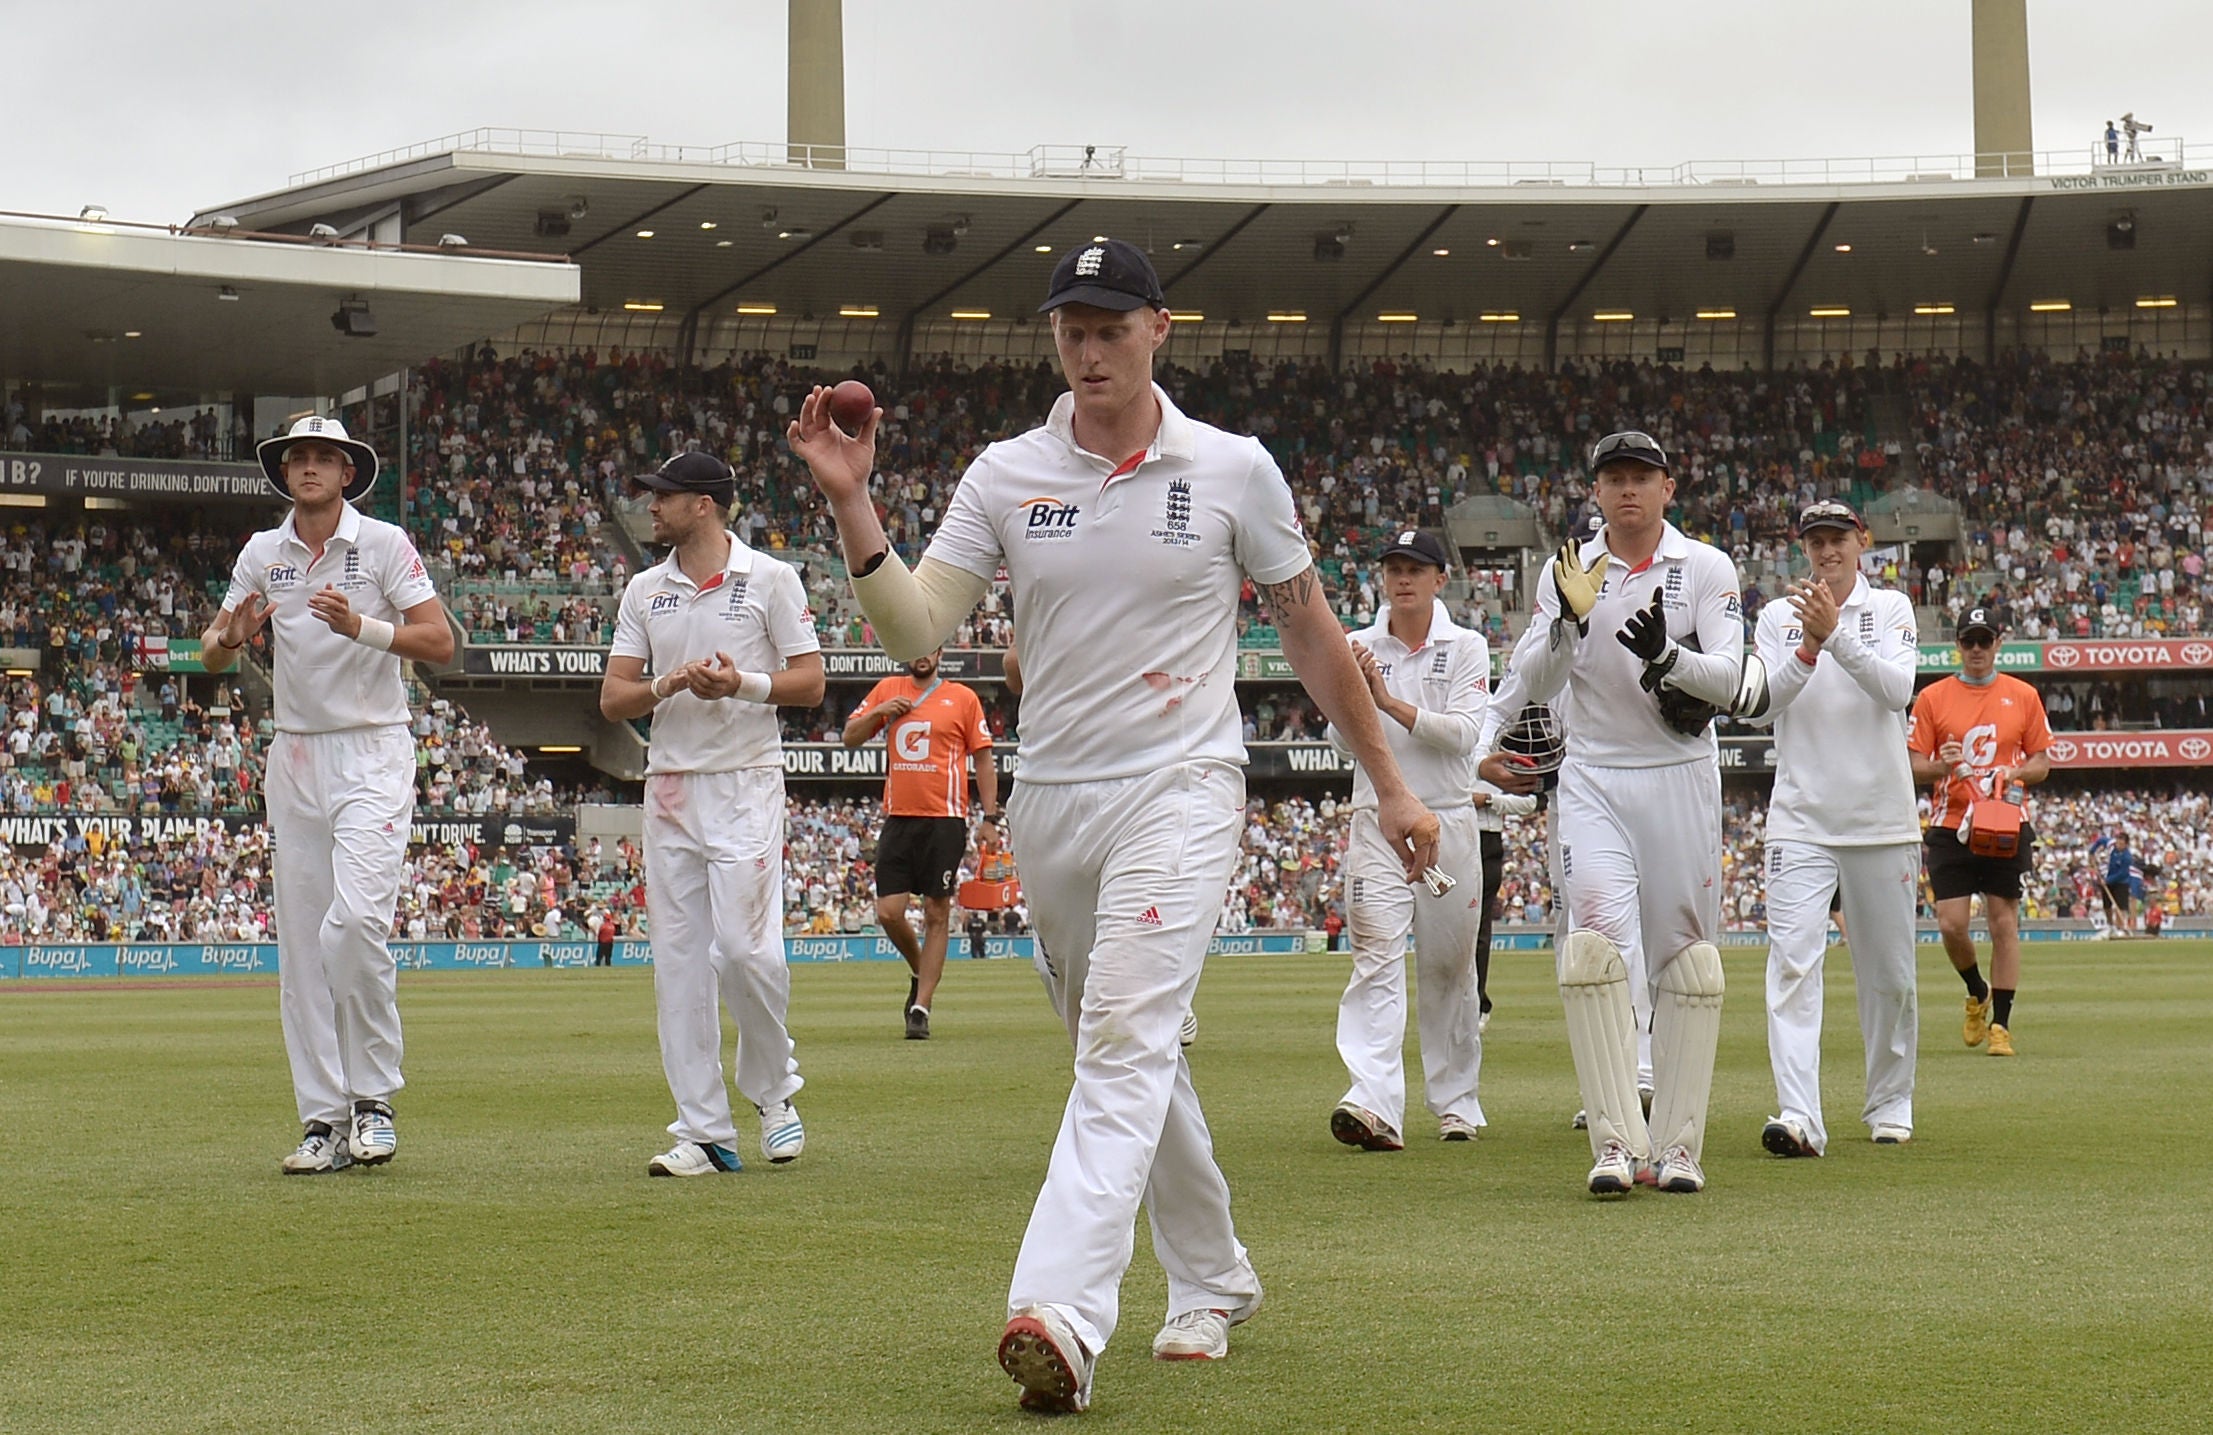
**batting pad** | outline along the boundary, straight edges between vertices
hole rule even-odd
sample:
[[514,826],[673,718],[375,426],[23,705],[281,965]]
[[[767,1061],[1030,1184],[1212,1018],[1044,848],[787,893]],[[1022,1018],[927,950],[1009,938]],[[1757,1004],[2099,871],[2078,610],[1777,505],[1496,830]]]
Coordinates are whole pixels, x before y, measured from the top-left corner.
[[1593,931],[1570,931],[1559,962],[1559,982],[1566,1014],[1569,1040],[1585,1110],[1594,1158],[1608,1140],[1619,1140],[1637,1160],[1648,1160],[1652,1152],[1636,1084],[1636,1046],[1627,968],[1614,944]]
[[1712,943],[1698,942],[1685,947],[1659,975],[1655,1005],[1653,1052],[1655,1093],[1651,1121],[1652,1141],[1659,1152],[1679,1143],[1700,1160],[1720,1027],[1725,982],[1720,954]]

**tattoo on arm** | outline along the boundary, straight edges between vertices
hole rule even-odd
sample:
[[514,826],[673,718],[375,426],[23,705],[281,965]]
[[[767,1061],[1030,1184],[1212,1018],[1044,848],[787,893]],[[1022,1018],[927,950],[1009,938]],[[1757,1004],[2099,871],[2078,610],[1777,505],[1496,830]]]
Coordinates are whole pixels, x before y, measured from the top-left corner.
[[1317,590],[1318,582],[1315,568],[1310,565],[1292,578],[1280,582],[1260,585],[1259,594],[1275,625],[1281,627],[1291,612],[1304,607]]

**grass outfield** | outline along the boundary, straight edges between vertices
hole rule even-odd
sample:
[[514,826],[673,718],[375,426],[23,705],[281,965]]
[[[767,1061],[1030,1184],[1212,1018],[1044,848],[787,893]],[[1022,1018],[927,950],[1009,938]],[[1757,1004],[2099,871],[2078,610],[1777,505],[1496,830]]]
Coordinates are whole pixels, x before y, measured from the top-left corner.
[[[740,1176],[659,1182],[643,1175],[669,1117],[645,972],[586,970],[407,976],[401,993],[412,1085],[399,1105],[403,1154],[385,1169],[284,1179],[276,1163],[296,1138],[271,985],[11,985],[0,1004],[0,1430],[868,1431],[872,1433],[1036,1429],[993,1361],[1007,1278],[1066,1090],[1066,1047],[1026,966],[954,962],[928,1045],[898,1039],[903,973],[888,965],[796,967],[793,1006],[810,1146],[794,1167],[750,1163]],[[1220,958],[1204,978],[1193,1065],[1268,1300],[1221,1365],[1155,1364],[1146,1355],[1166,1295],[1142,1231],[1087,1430],[1599,1431],[2202,1430],[2212,1373],[2204,1111],[2213,1106],[2213,943],[2030,946],[2012,1063],[1967,1051],[1957,1038],[1960,987],[1935,949],[1922,952],[1923,1032],[1915,1143],[1881,1150],[1864,1141],[1848,962],[1832,961],[1827,1054],[1831,1155],[1818,1162],[1766,1158],[1756,1137],[1770,1106],[1757,952],[1734,948],[1703,1195],[1593,1202],[1549,956],[1503,954],[1495,974],[1482,1141],[1443,1146],[1419,1116],[1404,1154],[1358,1154],[1329,1140],[1325,1118],[1345,1082],[1331,1043],[1342,958]]]

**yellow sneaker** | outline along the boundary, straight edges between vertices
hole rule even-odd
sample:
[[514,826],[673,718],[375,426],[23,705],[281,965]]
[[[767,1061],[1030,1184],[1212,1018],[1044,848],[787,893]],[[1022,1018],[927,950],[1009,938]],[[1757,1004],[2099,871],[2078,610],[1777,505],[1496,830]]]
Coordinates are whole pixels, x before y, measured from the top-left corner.
[[1970,995],[1965,998],[1965,1012],[1962,1029],[1963,1040],[1969,1048],[1981,1046],[1989,1036],[1991,1029],[1992,996],[1986,993],[1985,997],[1978,1000]]
[[1996,1057],[2014,1057],[2016,1052],[2008,1031],[2004,1025],[1993,1024],[1988,1028],[1989,1055]]

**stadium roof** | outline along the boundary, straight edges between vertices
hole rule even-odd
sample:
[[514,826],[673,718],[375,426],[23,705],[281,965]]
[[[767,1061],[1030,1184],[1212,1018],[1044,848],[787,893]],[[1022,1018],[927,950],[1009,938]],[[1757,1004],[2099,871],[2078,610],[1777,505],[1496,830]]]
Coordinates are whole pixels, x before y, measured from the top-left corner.
[[1960,315],[2044,303],[2122,310],[2146,298],[2205,299],[2213,290],[2213,170],[2170,161],[2094,167],[2088,154],[2012,155],[1996,177],[1978,177],[1976,156],[1675,166],[1661,171],[1558,164],[1339,164],[1150,160],[1076,147],[997,155],[841,150],[842,168],[809,167],[781,145],[659,146],[636,137],[484,129],[296,176],[288,188],[209,211],[261,231],[399,221],[405,239],[459,232],[474,246],[571,254],[583,268],[582,304],[719,318],[745,303],[828,318],[849,307],[873,308],[883,321],[948,318],[955,308],[1011,317],[1034,310],[1056,255],[1101,233],[1148,245],[1177,308],[1257,323],[1273,311],[1363,323],[1390,312],[1468,321],[1499,312],[1538,322],[1617,309],[1689,319],[1703,309],[1752,320],[1830,306],[1886,316],[1949,305]]
[[[153,402],[189,402],[223,395],[336,396],[420,360],[577,302],[580,280],[575,266],[535,256],[500,258],[294,240],[270,242],[107,221],[0,214],[0,373],[13,385],[37,385],[49,406],[97,406],[151,394]],[[339,334],[331,320],[343,300],[364,302],[377,330],[367,337]]]

